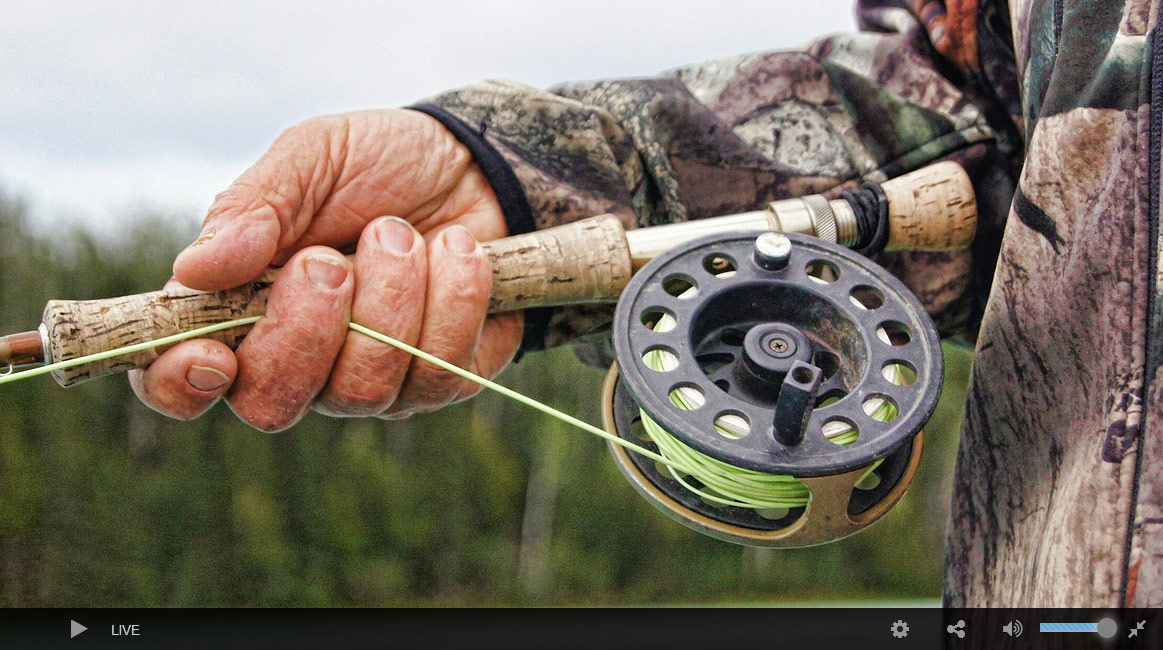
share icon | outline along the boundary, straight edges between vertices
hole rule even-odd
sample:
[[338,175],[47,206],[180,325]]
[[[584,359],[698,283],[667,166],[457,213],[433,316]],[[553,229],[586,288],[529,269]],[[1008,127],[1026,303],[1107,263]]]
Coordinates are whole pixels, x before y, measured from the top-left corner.
[[947,634],[955,634],[960,640],[966,637],[965,627],[966,623],[962,618],[954,625],[947,625]]

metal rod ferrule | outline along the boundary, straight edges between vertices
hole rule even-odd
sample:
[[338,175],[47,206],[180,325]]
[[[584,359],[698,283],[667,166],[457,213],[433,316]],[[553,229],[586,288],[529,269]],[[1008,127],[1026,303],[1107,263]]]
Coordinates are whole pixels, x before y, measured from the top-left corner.
[[660,254],[686,242],[710,234],[756,230],[799,233],[847,246],[857,243],[859,236],[854,210],[845,199],[825,199],[821,194],[769,202],[762,210],[626,231],[626,238],[631,254],[632,266],[635,271]]

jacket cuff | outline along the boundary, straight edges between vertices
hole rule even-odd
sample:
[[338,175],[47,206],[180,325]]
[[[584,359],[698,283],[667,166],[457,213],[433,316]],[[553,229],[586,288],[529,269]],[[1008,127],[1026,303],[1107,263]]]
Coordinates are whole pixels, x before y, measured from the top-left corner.
[[[502,209],[510,236],[528,233],[536,230],[534,218],[523,188],[511,167],[484,136],[484,125],[478,130],[435,104],[421,103],[406,108],[423,113],[437,120],[467,148],[492,188]],[[521,345],[514,359],[518,361],[526,351],[543,349],[552,308],[527,308],[525,312],[524,331]]]

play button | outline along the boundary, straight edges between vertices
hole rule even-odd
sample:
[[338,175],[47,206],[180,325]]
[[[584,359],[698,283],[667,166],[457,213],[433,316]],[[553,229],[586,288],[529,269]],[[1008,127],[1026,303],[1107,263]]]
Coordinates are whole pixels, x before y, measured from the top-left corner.
[[75,621],[71,620],[70,623],[70,638],[74,638],[88,629],[87,627]]

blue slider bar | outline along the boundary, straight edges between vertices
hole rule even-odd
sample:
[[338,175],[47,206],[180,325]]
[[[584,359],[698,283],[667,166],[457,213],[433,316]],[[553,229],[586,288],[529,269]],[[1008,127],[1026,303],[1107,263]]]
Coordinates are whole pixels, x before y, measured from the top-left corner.
[[1097,623],[1048,623],[1044,622],[1040,624],[1040,632],[1088,632],[1097,633]]

